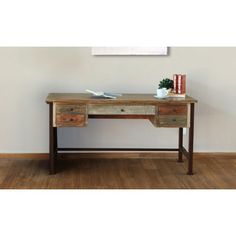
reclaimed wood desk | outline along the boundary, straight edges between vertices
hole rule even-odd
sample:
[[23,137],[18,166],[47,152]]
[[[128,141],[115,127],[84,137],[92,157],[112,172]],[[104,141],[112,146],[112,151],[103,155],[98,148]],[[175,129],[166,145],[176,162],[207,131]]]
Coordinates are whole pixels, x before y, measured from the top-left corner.
[[[178,162],[183,162],[182,155],[186,156],[188,160],[188,169],[187,174],[192,175],[193,173],[193,150],[194,128],[194,105],[197,101],[193,98],[187,96],[184,98],[174,98],[156,99],[153,94],[124,94],[116,99],[104,99],[92,98],[90,94],[76,93],[53,93],[48,95],[46,101],[49,105],[49,127],[50,139],[49,170],[50,174],[54,174],[57,154],[61,151],[144,151],[174,151],[178,152]],[[156,127],[162,127],[179,128],[178,144],[178,148],[154,148],[150,149],[142,148],[116,148],[101,148],[97,149],[91,148],[66,148],[58,147],[57,136],[57,128],[62,127],[84,127],[88,125],[88,121],[90,118],[117,119],[147,119]],[[183,127],[189,128],[189,140],[188,152],[183,145]]]

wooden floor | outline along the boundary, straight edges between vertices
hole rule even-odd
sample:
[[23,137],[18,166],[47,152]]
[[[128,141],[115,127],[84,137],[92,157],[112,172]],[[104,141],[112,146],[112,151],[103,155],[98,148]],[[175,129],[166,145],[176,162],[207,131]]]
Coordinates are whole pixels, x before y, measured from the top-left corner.
[[84,154],[82,158],[61,158],[58,162],[58,168],[59,172],[55,175],[48,175],[48,163],[46,159],[12,158],[0,158],[0,188],[3,189],[98,189],[221,189],[236,188],[236,157],[211,156],[195,158],[194,166],[195,174],[191,176],[186,175],[187,160],[182,163],[176,163],[176,157],[164,157],[154,158],[152,154],[133,154],[132,158],[127,154],[127,159],[123,153],[121,159],[117,153],[117,158],[102,158],[103,153],[96,158]]

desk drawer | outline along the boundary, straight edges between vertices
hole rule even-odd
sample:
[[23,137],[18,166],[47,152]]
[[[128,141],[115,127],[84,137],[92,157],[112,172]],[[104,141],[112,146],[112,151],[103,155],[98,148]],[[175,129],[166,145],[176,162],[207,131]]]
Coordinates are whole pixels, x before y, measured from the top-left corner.
[[181,115],[170,116],[168,115],[169,116],[161,115],[163,116],[159,116],[159,122],[158,122],[160,127],[187,127],[187,116]]
[[86,122],[86,117],[85,115],[81,115],[65,114],[59,114],[57,115],[56,116],[56,123],[57,127],[81,127],[85,126]]
[[88,110],[88,114],[91,115],[155,115],[155,106],[150,106],[152,105],[146,106],[142,106],[136,105],[138,106],[124,105],[89,105]]
[[69,105],[61,104],[57,104],[56,107],[56,113],[59,114],[85,114],[86,112],[86,106],[84,105]]
[[160,105],[158,109],[159,111],[159,115],[187,115],[187,105],[171,105],[165,106],[167,105]]

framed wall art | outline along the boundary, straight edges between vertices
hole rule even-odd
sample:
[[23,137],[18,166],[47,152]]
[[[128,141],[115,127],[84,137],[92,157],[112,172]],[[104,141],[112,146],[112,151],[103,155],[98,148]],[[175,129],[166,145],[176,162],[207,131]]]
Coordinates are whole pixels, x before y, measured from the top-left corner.
[[168,48],[166,47],[92,47],[92,55],[167,55],[168,51]]

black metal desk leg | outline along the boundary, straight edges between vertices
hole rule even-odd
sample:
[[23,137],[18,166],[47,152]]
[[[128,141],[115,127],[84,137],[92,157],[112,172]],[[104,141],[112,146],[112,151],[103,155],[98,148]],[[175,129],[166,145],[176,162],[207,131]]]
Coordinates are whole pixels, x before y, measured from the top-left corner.
[[183,162],[182,155],[183,140],[183,128],[179,128],[179,145],[178,150],[179,148],[178,153],[178,162]]
[[56,142],[57,136],[57,128],[54,128],[53,125],[53,103],[50,103],[49,108],[49,141],[50,145],[49,156],[49,173],[51,174],[55,174],[55,164],[56,150],[57,140]]
[[191,103],[190,112],[190,120],[189,137],[189,147],[188,149],[189,153],[188,164],[188,170],[187,174],[190,175],[194,174],[193,173],[193,149],[194,133],[194,103]]

